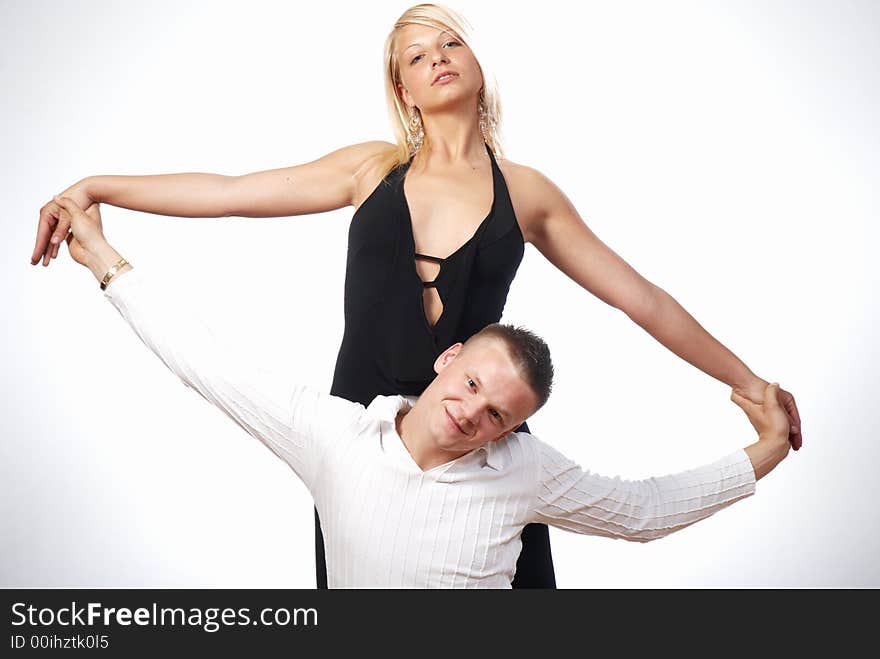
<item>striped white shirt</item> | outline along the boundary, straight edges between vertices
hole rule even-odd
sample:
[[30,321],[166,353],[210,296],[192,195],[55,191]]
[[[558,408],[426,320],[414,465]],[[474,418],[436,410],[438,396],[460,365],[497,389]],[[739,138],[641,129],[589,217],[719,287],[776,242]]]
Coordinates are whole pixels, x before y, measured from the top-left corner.
[[329,586],[338,588],[369,587],[510,588],[521,546],[520,535],[526,523],[541,522],[574,532],[644,542],[669,535],[755,492],[755,479],[751,461],[741,449],[712,464],[673,475],[634,481],[592,474],[529,433],[515,433],[435,468],[423,472],[411,457],[395,429],[395,416],[415,401],[400,396],[378,397],[367,407],[308,388],[278,383],[284,381],[236,358],[235,351],[219,347],[208,327],[173,299],[173,292],[161,290],[135,269],[110,284],[104,292],[145,344],[180,378],[288,464],[313,494],[324,532]]

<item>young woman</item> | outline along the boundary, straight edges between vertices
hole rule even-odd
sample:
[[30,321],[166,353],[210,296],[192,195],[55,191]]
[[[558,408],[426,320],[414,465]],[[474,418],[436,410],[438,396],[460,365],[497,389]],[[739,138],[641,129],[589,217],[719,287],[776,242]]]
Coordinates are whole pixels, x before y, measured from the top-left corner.
[[[587,291],[625,313],[675,354],[759,404],[767,384],[699,325],[669,294],[646,280],[592,233],[561,191],[538,171],[503,158],[497,136],[501,108],[497,93],[470,46],[471,40],[460,17],[439,5],[418,5],[404,12],[388,36],[385,48],[385,85],[396,143],[368,142],[346,147],[308,164],[233,177],[205,174],[88,177],[62,192],[84,209],[97,202],[146,212],[183,217],[268,217],[301,215],[352,206],[356,209],[350,226],[345,291],[345,328],[330,393],[367,405],[377,394],[419,395],[433,377],[432,363],[445,346],[464,340],[486,325],[499,320],[527,241]],[[530,525],[523,534],[514,587],[554,587],[555,583],[547,527]],[[54,200],[42,207],[32,262],[48,265],[69,230]],[[800,447],[799,415],[792,395],[780,389],[780,399],[790,416],[792,448]],[[320,526],[315,528],[319,587],[327,586]]]

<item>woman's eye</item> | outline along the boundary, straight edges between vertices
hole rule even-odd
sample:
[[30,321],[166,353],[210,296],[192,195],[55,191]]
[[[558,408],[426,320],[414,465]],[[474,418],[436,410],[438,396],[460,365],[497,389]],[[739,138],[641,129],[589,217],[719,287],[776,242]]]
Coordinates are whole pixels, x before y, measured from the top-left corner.
[[[452,46],[460,46],[461,44],[456,41],[450,41],[445,43],[443,47]],[[416,56],[411,60],[411,64],[414,64],[420,60],[424,55],[421,54]]]

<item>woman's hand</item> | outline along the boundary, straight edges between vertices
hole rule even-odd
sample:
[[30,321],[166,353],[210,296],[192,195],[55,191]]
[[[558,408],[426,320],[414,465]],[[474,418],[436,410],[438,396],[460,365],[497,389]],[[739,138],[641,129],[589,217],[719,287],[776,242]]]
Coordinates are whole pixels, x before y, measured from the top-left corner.
[[[30,264],[35,265],[42,259],[44,266],[48,266],[51,259],[57,257],[61,242],[67,238],[70,225],[70,214],[62,214],[62,208],[54,198],[40,209],[36,241]],[[71,199],[80,209],[84,211],[90,208],[96,200],[92,199],[87,190],[87,179],[83,179],[65,190],[59,196]],[[98,221],[100,217],[98,212]]]
[[[787,415],[789,423],[789,439],[792,449],[799,450],[802,445],[801,423],[799,414],[795,400],[792,394],[777,386],[775,390],[778,402]],[[745,387],[735,387],[733,391],[738,395],[756,404],[763,404],[766,390],[768,383],[760,378],[757,378]]]

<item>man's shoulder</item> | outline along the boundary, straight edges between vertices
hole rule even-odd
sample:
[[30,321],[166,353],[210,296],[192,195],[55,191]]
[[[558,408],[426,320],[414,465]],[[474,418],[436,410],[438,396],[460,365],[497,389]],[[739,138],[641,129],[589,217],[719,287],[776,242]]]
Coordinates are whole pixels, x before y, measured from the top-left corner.
[[499,467],[506,468],[534,464],[539,461],[544,443],[532,434],[524,432],[512,432],[502,439],[486,445],[489,461]]
[[410,410],[415,403],[416,398],[399,395],[377,395],[365,409],[365,414],[371,418],[380,421],[387,421],[394,422],[399,413],[403,410]]

